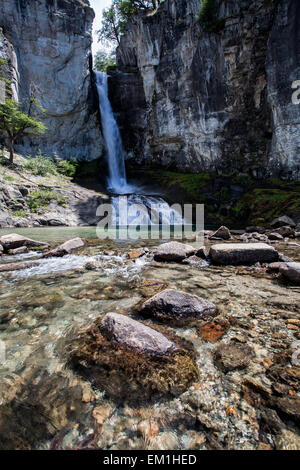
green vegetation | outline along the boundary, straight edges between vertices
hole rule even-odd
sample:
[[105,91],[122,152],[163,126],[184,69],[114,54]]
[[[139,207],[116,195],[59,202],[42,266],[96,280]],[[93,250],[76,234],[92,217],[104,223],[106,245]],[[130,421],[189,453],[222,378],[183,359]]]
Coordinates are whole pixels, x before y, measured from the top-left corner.
[[96,54],[94,60],[95,67],[97,71],[107,72],[108,67],[116,65],[116,60],[115,53],[111,52],[109,53],[103,50],[99,50]]
[[[0,75],[0,80],[6,82],[6,98],[4,103],[0,103],[0,130],[7,136],[10,156],[10,163],[13,164],[14,160],[14,145],[17,138],[27,135],[38,135],[42,134],[47,130],[44,124],[36,118],[37,110],[44,111],[35,98],[31,95],[28,101],[28,108],[26,112],[23,104],[11,98],[12,93],[9,80]],[[3,66],[8,62],[1,58],[0,61],[0,70],[2,70]]]
[[43,134],[46,129],[45,125],[41,122],[30,116],[31,105],[27,113],[22,110],[22,104],[10,98],[6,98],[5,104],[0,104],[0,129],[7,135],[10,155],[10,163],[14,163],[14,144],[16,139],[25,135],[36,135]]
[[59,174],[56,166],[52,159],[49,157],[40,153],[35,157],[29,157],[27,158],[25,163],[24,164],[24,168],[29,171],[33,174],[37,176],[45,176],[49,174],[55,175]]
[[20,210],[16,210],[12,212],[12,216],[14,217],[18,217],[22,218],[26,217],[26,211],[21,209]]
[[173,202],[205,204],[205,215],[206,223],[213,225],[223,223],[239,228],[247,224],[256,224],[267,225],[274,218],[285,214],[293,218],[300,215],[300,183],[295,181],[289,182],[277,179],[256,180],[247,174],[236,171],[227,174],[214,172],[196,174],[167,171],[146,170],[146,174],[156,183],[169,190],[169,195]]
[[125,26],[128,20],[136,13],[140,11],[148,12],[156,10],[160,3],[161,3],[165,0],[112,0],[112,4],[110,8],[103,10],[102,26],[98,33],[100,42],[105,42],[112,43],[116,45],[120,45],[120,39],[125,30]]
[[51,190],[45,190],[41,189],[31,193],[28,198],[28,205],[31,211],[31,212],[35,212],[37,208],[45,208],[52,201],[56,201],[59,205],[64,206],[66,203],[66,197],[61,194]]
[[57,164],[57,169],[58,173],[62,174],[69,177],[73,177],[76,173],[78,164],[78,161],[74,158],[69,159],[71,160],[60,160]]
[[199,14],[199,19],[202,24],[207,24],[212,23],[215,19],[217,7],[216,0],[202,0],[201,7]]
[[218,6],[216,0],[202,0],[201,7],[198,17],[200,22],[204,27],[205,31],[209,32],[218,33],[224,29],[226,20],[227,19],[223,18],[217,19]]
[[75,175],[78,162],[73,158],[69,160],[60,160],[59,158],[57,163],[54,162],[51,157],[40,153],[35,157],[28,157],[23,167],[33,174],[37,176],[57,175],[60,174],[70,177],[72,177]]

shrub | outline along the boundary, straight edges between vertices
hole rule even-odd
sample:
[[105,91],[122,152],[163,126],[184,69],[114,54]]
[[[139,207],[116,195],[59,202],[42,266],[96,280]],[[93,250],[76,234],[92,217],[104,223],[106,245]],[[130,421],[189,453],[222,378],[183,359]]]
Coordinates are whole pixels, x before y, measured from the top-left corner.
[[50,202],[50,201],[54,200],[60,205],[64,206],[66,202],[66,197],[61,194],[51,190],[39,190],[30,194],[28,198],[28,205],[30,208],[31,212],[35,212],[36,209],[46,207]]
[[217,5],[216,4],[216,0],[202,0],[201,7],[199,14],[199,19],[202,24],[206,24],[211,23],[215,20],[216,9]]
[[25,161],[24,167],[33,174],[37,176],[45,176],[49,174],[56,175],[58,174],[57,168],[55,164],[50,157],[47,156],[40,153],[35,157],[28,157],[26,163]]
[[67,176],[72,177],[75,175],[78,163],[76,159],[74,158],[69,159],[71,160],[60,160],[57,165],[57,169],[59,173],[64,175]]
[[26,213],[25,210],[19,209],[21,210],[16,210],[12,212],[12,216],[17,217],[23,218],[26,217]]

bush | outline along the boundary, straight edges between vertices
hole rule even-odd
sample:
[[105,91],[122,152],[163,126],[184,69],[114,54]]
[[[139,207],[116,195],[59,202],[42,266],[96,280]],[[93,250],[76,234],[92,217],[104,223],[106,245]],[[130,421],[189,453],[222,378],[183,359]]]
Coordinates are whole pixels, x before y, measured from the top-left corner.
[[54,200],[60,205],[64,206],[66,202],[66,198],[62,194],[54,192],[55,191],[49,190],[39,190],[30,194],[28,198],[28,205],[30,208],[31,212],[35,212],[37,208],[45,208],[50,202],[50,201]]
[[73,177],[75,175],[78,164],[77,160],[74,158],[69,159],[71,160],[60,160],[57,165],[57,169],[59,173],[69,177]]
[[216,0],[202,0],[201,7],[199,15],[199,19],[202,24],[205,24],[212,23],[215,19],[216,10],[217,6],[216,4]]
[[14,217],[18,217],[22,218],[26,217],[26,211],[21,209],[20,210],[16,210],[12,212],[12,216]]
[[45,176],[49,174],[55,175],[59,174],[56,166],[52,159],[49,157],[40,153],[35,157],[28,157],[27,160],[24,165],[24,168],[31,172],[33,174],[37,176]]

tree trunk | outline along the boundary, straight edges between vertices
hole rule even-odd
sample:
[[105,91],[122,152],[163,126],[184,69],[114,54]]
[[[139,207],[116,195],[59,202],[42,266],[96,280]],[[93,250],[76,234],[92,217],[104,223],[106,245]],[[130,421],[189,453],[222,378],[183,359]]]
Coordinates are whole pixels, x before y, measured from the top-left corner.
[[13,164],[14,162],[14,141],[12,140],[10,140],[9,145],[10,159],[10,163]]

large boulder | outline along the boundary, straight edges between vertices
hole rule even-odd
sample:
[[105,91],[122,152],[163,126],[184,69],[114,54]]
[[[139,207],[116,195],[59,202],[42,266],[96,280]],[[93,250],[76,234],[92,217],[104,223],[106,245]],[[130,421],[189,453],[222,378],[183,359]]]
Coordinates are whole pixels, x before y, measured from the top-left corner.
[[300,262],[290,262],[286,263],[282,263],[279,269],[282,274],[288,279],[293,282],[300,284]]
[[217,231],[212,234],[209,238],[213,239],[214,238],[220,238],[226,240],[228,240],[232,238],[232,236],[228,228],[224,226],[221,226]]
[[270,263],[278,261],[279,256],[277,251],[271,246],[264,243],[235,243],[231,244],[218,244],[211,247],[210,252],[210,257],[213,264],[220,265],[234,265],[253,264],[257,262]]
[[160,320],[166,320],[176,324],[184,324],[194,320],[202,320],[217,315],[217,309],[215,305],[209,301],[200,297],[181,291],[173,289],[166,289],[152,297],[143,304],[140,313],[144,316],[154,318]]
[[46,258],[51,257],[61,257],[68,254],[72,253],[73,251],[78,249],[84,246],[85,244],[84,240],[80,238],[74,238],[60,245],[56,248],[44,254],[45,259]]
[[165,243],[159,246],[156,251],[153,258],[157,261],[175,261],[179,262],[188,257],[194,255],[196,250],[192,246],[181,243],[176,241]]
[[290,217],[286,216],[282,216],[277,218],[276,218],[272,221],[270,225],[274,228],[278,228],[283,226],[287,226],[294,227],[297,225],[295,223]]
[[126,316],[112,312],[105,315],[99,326],[100,331],[110,342],[114,347],[122,347],[141,354],[148,354],[152,356],[160,357],[167,356],[175,352],[177,348],[175,344],[169,340],[162,334],[155,330],[145,325]]
[[4,250],[8,252],[9,250],[17,248],[24,246],[29,247],[40,247],[45,248],[50,246],[47,243],[30,239],[21,235],[14,233],[12,234],[4,235],[0,237],[0,241],[1,245],[3,245]]

